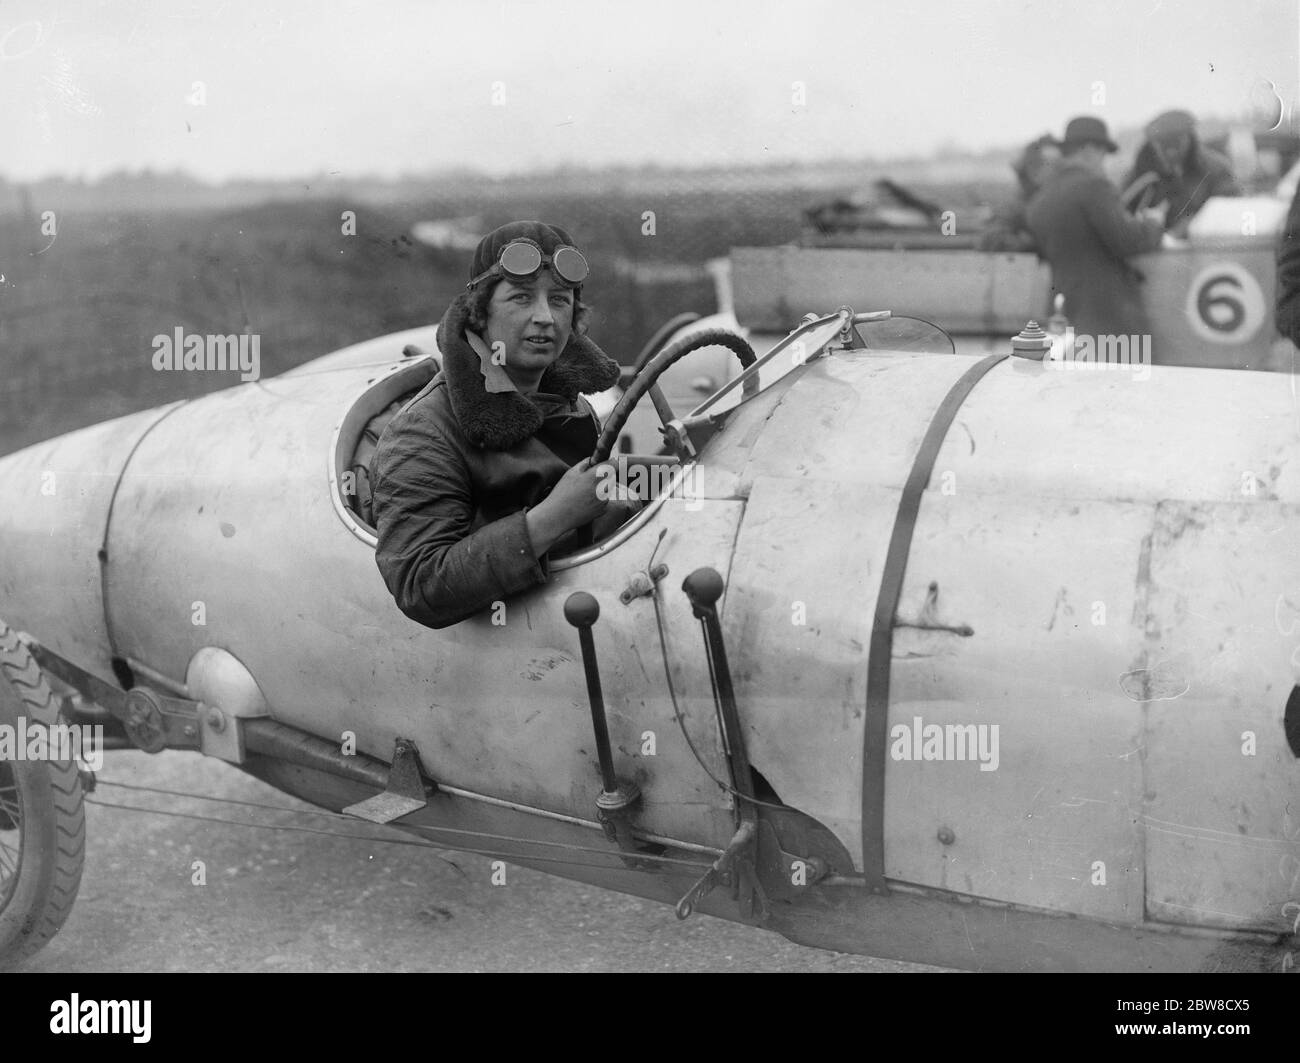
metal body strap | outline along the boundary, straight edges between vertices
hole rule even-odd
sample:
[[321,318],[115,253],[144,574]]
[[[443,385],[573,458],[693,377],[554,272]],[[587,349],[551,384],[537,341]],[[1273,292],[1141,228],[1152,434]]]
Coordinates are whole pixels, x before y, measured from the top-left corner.
[[976,384],[990,369],[1010,355],[992,354],[971,366],[953,385],[936,410],[916,454],[909,476],[902,491],[883,568],[869,645],[863,765],[862,820],[863,868],[866,883],[873,892],[888,893],[884,873],[884,806],[893,629],[921,499],[932,474],[934,463],[957,411]]

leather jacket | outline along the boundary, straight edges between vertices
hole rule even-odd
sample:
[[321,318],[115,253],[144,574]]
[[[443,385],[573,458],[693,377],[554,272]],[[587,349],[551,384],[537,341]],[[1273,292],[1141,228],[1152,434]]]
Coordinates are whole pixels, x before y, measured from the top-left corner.
[[[534,554],[525,521],[525,511],[542,501],[567,470],[593,452],[600,427],[592,408],[580,394],[604,391],[618,381],[619,366],[588,339],[575,334],[541,379],[538,393],[529,399],[515,391],[489,392],[485,366],[466,340],[467,297],[462,295],[452,304],[439,327],[438,344],[444,358],[442,371],[390,421],[379,441],[371,468],[378,539],[376,563],[400,610],[411,619],[436,629],[455,624],[510,596],[547,580],[546,557]],[[582,535],[574,533],[551,548],[556,552],[582,544]]]

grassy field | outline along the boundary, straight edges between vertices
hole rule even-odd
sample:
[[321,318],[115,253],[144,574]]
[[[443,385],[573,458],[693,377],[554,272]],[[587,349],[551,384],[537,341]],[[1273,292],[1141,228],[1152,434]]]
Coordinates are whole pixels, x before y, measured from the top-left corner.
[[[62,211],[54,202],[0,217],[0,453],[91,423],[237,383],[236,374],[156,372],[151,365],[153,336],[175,332],[260,335],[262,376],[270,376],[352,342],[435,321],[464,282],[468,256],[434,251],[409,241],[410,226],[421,219],[478,214],[486,227],[531,216],[564,225],[589,254],[594,271],[583,297],[597,308],[592,335],[610,354],[629,364],[659,323],[682,310],[714,310],[713,286],[698,268],[738,244],[770,245],[797,238],[803,208],[826,198],[826,191],[789,187],[735,193],[695,192],[572,194],[465,194],[373,208],[354,201],[316,199],[223,210]],[[620,263],[687,267],[650,281],[613,268]],[[56,212],[57,236],[41,236],[39,210]],[[341,214],[356,211],[356,236],[343,235]],[[643,234],[645,211],[654,211],[655,235]]]

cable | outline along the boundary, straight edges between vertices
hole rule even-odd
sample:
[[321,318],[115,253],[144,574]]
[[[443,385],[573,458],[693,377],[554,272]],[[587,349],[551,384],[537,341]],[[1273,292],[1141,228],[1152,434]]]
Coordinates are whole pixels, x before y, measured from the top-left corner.
[[[673,708],[674,717],[692,754],[708,778],[720,788],[736,797],[760,806],[788,812],[789,806],[768,802],[742,793],[729,784],[714,776],[696,748],[685,726],[684,719],[679,708],[671,676],[658,594],[658,585],[654,583],[651,595],[654,606],[666,681]],[[713,661],[709,661],[711,678]]]
[[109,780],[97,779],[96,786],[107,786],[139,792],[144,792],[167,796],[211,801],[280,812],[303,815],[312,815],[337,818],[354,823],[358,822],[356,818],[327,809],[298,809],[228,798],[122,783]]
[[267,824],[232,820],[192,813],[187,813],[102,801],[87,797],[84,803],[106,808],[149,813],[164,816],[231,825],[314,834],[360,841],[427,848],[441,848],[428,842],[363,835],[349,834],[284,824]]
[[[607,864],[591,863],[560,858],[457,846],[440,846],[430,842],[341,833],[288,825],[264,824],[230,820],[191,813],[183,813],[117,803],[109,803],[86,798],[85,803],[101,807],[230,825],[316,834],[365,842],[425,848],[435,850],[453,849],[458,852],[490,857],[498,857],[516,861],[542,862],[601,870],[618,870]],[[666,859],[642,853],[626,854],[620,852],[608,852],[611,857],[627,855],[639,860]],[[672,860],[676,863],[687,863],[692,867],[706,870],[712,865],[702,862]],[[439,857],[463,874],[463,869],[445,857]],[[563,844],[530,841],[529,844]]]
[[[100,780],[98,785],[110,786],[140,792],[147,792],[165,796],[195,799],[300,815],[311,815],[337,819],[356,824],[358,818],[330,810],[297,809],[227,798]],[[433,831],[505,843],[552,847],[569,851],[613,856],[620,854],[607,849],[566,842],[518,837],[425,824],[410,824],[394,828],[409,831]],[[314,828],[279,826],[271,824],[246,824],[242,821],[219,819],[194,815],[193,817],[216,822],[289,830],[397,844],[433,846],[428,843],[405,841],[321,830]],[[635,853],[636,858],[650,860],[665,864],[677,864],[693,867],[705,866],[698,861],[645,853]],[[105,807],[132,808],[136,806],[95,802]],[[135,809],[145,811],[157,811],[161,814],[186,815],[182,813],[171,813],[150,809]]]

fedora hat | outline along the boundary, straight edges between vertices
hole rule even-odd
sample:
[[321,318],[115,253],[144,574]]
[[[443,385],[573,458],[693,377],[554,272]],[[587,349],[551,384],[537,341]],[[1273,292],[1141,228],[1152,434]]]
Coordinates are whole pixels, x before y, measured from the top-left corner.
[[1065,135],[1061,143],[1062,148],[1067,149],[1073,146],[1091,143],[1100,145],[1109,153],[1119,151],[1118,146],[1111,140],[1105,123],[1100,119],[1089,116],[1080,116],[1070,120],[1066,127]]

